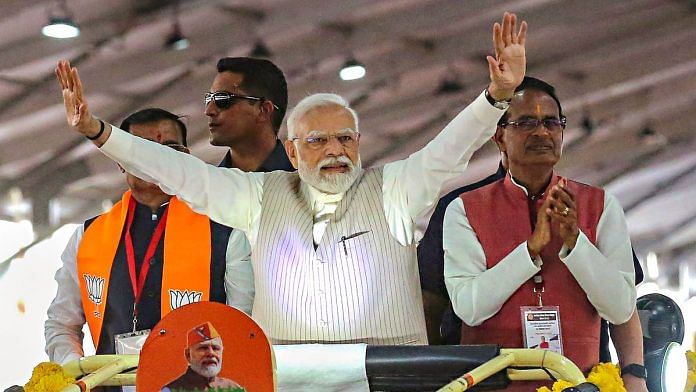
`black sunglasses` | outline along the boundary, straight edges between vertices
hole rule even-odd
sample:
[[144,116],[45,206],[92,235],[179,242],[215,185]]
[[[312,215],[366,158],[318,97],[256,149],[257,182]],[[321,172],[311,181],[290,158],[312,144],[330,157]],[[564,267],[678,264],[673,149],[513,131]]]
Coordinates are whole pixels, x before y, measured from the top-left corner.
[[181,144],[175,143],[166,143],[162,145],[164,145],[173,149],[180,152],[188,153],[190,152],[188,148],[188,147],[185,146]]
[[[266,98],[237,94],[224,91],[219,91],[215,92],[207,92],[204,97],[204,103],[206,107],[212,100],[218,108],[223,110],[228,108],[242,100],[247,100],[251,101],[260,102],[266,101]],[[277,110],[279,110],[279,107],[273,103],[273,107]]]

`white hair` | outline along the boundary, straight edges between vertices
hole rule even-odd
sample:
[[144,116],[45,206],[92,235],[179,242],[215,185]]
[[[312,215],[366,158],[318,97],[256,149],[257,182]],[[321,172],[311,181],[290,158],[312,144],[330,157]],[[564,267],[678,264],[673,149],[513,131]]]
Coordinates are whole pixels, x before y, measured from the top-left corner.
[[304,98],[293,108],[288,117],[287,121],[288,139],[294,138],[296,134],[298,123],[306,113],[316,108],[336,105],[341,107],[348,111],[352,115],[355,125],[355,131],[358,132],[358,118],[357,114],[350,106],[349,102],[344,98],[339,95],[331,93],[315,93]]

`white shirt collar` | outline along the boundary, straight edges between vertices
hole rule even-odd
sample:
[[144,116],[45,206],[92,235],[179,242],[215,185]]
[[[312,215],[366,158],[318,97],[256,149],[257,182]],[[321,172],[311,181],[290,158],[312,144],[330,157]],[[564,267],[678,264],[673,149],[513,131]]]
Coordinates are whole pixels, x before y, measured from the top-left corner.
[[321,191],[308,184],[303,182],[307,190],[306,195],[309,204],[312,208],[315,213],[321,211],[325,204],[336,204],[341,201],[345,194],[345,192],[337,194],[328,194]]
[[510,177],[512,183],[518,187],[523,190],[523,191],[528,198],[529,195],[528,190],[522,185],[518,183],[517,183],[512,174],[509,170],[508,173]]
[[[512,183],[516,186],[523,190],[523,191],[528,198],[529,196],[529,195],[528,191],[524,185],[517,183],[512,173],[508,170],[508,174],[510,177]],[[545,188],[543,192],[541,195],[543,197],[545,194],[546,190]],[[553,181],[553,177],[555,174],[555,172],[553,173],[550,181]]]

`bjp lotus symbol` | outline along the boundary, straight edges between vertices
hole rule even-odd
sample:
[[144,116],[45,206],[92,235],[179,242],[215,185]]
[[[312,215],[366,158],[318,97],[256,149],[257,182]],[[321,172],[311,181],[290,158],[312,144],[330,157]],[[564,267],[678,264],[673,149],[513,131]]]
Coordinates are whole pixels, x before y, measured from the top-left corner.
[[88,274],[84,274],[83,276],[85,280],[88,295],[88,299],[95,304],[94,316],[98,318],[100,317],[99,306],[102,302],[103,292],[105,280],[103,277],[93,276]]
[[172,310],[174,310],[182,306],[193,303],[201,301],[202,297],[202,292],[184,290],[180,290],[170,289],[169,292],[170,302],[170,306]]

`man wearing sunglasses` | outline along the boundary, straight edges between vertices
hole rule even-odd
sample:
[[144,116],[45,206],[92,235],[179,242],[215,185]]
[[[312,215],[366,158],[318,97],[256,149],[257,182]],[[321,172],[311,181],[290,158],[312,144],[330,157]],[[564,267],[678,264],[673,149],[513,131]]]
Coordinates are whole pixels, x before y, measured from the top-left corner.
[[208,118],[211,145],[228,147],[229,149],[219,167],[238,168],[244,171],[267,172],[277,170],[294,171],[281,142],[276,138],[286,112],[288,95],[286,81],[282,72],[277,66],[268,60],[243,57],[227,57],[219,60],[217,64],[217,74],[209,91],[204,95],[205,113]]
[[[507,163],[507,171],[489,178],[488,184],[462,194],[447,206],[443,224],[444,276],[454,310],[464,322],[460,340],[462,344],[494,343],[507,347],[531,347],[536,338],[527,334],[531,327],[523,321],[522,308],[535,306],[556,307],[560,317],[562,352],[586,372],[599,361],[600,317],[618,325],[626,323],[634,313],[636,297],[632,251],[623,212],[616,199],[602,190],[560,177],[553,170],[560,157],[566,120],[552,86],[528,76],[517,89],[507,112],[499,122],[494,139]],[[527,391],[533,389],[530,384],[513,383],[511,390]],[[642,348],[638,345],[632,353],[631,361],[642,361]]]
[[437,200],[445,182],[462,173],[472,155],[493,133],[526,69],[525,45],[527,26],[524,21],[518,26],[515,14],[505,13],[502,23],[494,23],[493,40],[496,57],[488,56],[490,84],[473,102],[458,115],[423,149],[402,160],[381,167],[362,170],[360,163],[358,118],[345,100],[332,94],[316,94],[299,103],[290,117],[285,148],[299,173],[246,173],[238,170],[213,168],[200,161],[133,137],[90,116],[77,71],[64,61],[59,63],[56,73],[62,89],[68,122],[81,134],[93,140],[104,153],[138,175],[157,182],[168,192],[178,195],[196,210],[208,214],[212,219],[244,231],[252,247],[256,294],[252,314],[275,343],[316,342],[364,342],[372,344],[427,344],[415,250],[417,239],[415,223]]
[[[52,361],[63,363],[82,357],[82,328],[87,321],[98,354],[115,354],[129,338],[116,335],[151,329],[167,312],[189,303],[205,300],[228,303],[250,313],[253,299],[253,280],[249,257],[250,249],[242,233],[212,221],[206,216],[195,213],[184,203],[165,193],[155,184],[144,181],[126,172],[125,177],[129,189],[110,210],[78,227],[62,255],[63,266],[56,274],[58,292],[48,311],[48,319],[45,324],[46,350]],[[152,108],[133,113],[121,123],[121,128],[135,136],[167,146],[181,154],[188,154],[185,125],[178,116],[162,109]],[[131,338],[145,338],[141,333]]]

